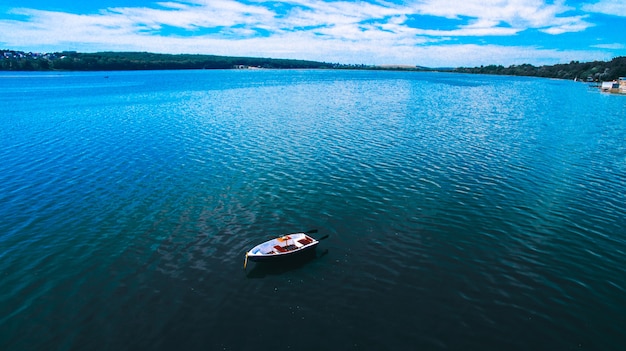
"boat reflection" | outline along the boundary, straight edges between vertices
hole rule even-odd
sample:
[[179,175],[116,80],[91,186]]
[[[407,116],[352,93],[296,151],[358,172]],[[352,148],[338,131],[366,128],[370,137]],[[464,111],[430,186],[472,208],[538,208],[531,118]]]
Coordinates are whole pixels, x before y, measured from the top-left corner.
[[312,251],[304,253],[300,255],[286,259],[275,261],[254,263],[254,266],[246,273],[246,277],[254,279],[263,278],[267,276],[279,275],[300,269],[312,261],[323,257],[328,254],[328,249],[326,249],[322,252]]

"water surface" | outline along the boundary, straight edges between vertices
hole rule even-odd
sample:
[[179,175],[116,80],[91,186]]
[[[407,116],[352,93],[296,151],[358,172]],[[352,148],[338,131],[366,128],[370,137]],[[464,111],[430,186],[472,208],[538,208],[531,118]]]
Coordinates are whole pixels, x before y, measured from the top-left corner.
[[[0,350],[139,350],[345,349],[621,350],[626,343],[622,330],[626,322],[626,98],[603,94],[580,83],[545,79],[414,72],[260,70],[73,73],[4,73],[0,75],[0,217]],[[320,244],[316,259],[287,266],[251,265],[243,272],[244,251],[271,236],[315,228],[331,237]]]

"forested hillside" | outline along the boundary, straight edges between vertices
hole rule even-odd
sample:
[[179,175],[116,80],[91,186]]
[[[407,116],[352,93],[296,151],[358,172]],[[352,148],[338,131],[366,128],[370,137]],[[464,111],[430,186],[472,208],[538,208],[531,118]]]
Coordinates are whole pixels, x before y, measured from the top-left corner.
[[[290,69],[294,68],[307,69],[313,68],[358,69],[425,70],[433,70],[425,67],[347,65],[303,60],[203,55],[182,54],[178,55],[141,52],[104,52],[92,53],[62,52],[42,54],[9,50],[0,50],[0,70],[11,71],[44,71],[55,70],[78,71],[141,70],[211,69],[230,69],[256,67],[261,68]],[[615,58],[608,62],[601,61],[585,62],[573,61],[567,64],[536,66],[525,64],[506,67],[499,65],[490,65],[471,68],[463,67],[444,70],[454,72],[463,73],[530,76],[565,79],[576,79],[592,81],[606,81],[626,76],[626,56]]]
[[131,70],[164,70],[187,69],[226,69],[250,67],[271,68],[332,68],[332,64],[321,62],[301,60],[241,57],[236,57],[209,55],[197,55],[185,54],[177,55],[140,52],[108,52],[88,53],[66,52],[40,54],[36,53],[27,53],[9,50],[0,50],[0,70],[31,71],[63,70],[82,71]]
[[542,66],[535,66],[528,64],[518,65],[514,65],[507,67],[493,65],[470,68],[455,68],[452,72],[457,72],[483,74],[510,75],[521,76],[532,76],[565,79],[576,79],[595,81],[607,81],[626,76],[626,57],[617,57],[608,62],[601,61],[585,62],[573,61],[568,64],[562,64]]

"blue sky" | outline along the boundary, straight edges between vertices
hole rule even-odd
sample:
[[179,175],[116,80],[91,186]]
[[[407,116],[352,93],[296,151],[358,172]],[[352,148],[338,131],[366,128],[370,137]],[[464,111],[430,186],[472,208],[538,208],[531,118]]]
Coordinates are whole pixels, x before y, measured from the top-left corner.
[[609,60],[617,56],[626,56],[626,0],[549,1],[541,0],[405,0],[377,1],[294,0],[290,1],[250,0],[88,0],[0,0],[0,48],[37,52],[72,50],[84,52],[107,51],[145,51],[163,53],[187,53],[303,59],[352,64],[402,64],[435,67],[475,66],[493,64],[509,65],[527,63],[538,65],[597,60]]

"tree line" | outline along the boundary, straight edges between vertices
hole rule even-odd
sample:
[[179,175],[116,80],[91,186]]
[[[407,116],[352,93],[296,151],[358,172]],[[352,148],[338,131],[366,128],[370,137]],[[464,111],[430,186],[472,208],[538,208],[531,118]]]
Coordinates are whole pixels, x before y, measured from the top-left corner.
[[539,66],[534,66],[529,64],[513,65],[506,67],[499,65],[493,65],[468,68],[463,67],[452,69],[453,72],[481,74],[507,75],[520,76],[532,76],[549,78],[568,79],[576,79],[590,81],[607,81],[614,80],[620,77],[626,77],[626,56],[622,56],[614,58],[609,62],[602,61],[584,62],[572,61],[568,64],[562,64]]
[[[433,70],[425,67],[408,68],[404,66],[391,68],[379,66],[337,64],[305,60],[207,55],[181,54],[161,54],[142,52],[99,52],[95,53],[61,52],[40,54],[9,50],[0,50],[0,70],[9,71],[48,71],[53,70],[76,71],[152,70],[205,69],[227,69],[252,67],[282,69],[385,69],[418,71]],[[620,56],[607,62],[603,61],[583,62],[575,61],[565,64],[534,66],[530,64],[514,65],[507,67],[500,65],[492,65],[469,68],[464,67],[445,69],[445,71],[464,73],[527,76],[566,79],[576,79],[592,81],[607,81],[626,76],[626,56]]]
[[227,69],[252,67],[285,69],[294,68],[331,68],[337,65],[329,63],[303,60],[242,57],[237,57],[210,55],[175,54],[161,54],[142,52],[104,52],[92,53],[62,52],[41,54],[27,53],[9,50],[0,50],[0,70],[17,71],[45,71],[54,70],[77,71],[145,70],[211,69]]

